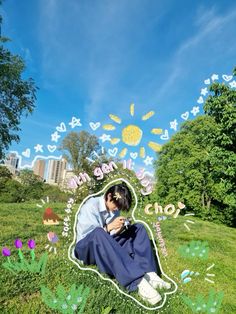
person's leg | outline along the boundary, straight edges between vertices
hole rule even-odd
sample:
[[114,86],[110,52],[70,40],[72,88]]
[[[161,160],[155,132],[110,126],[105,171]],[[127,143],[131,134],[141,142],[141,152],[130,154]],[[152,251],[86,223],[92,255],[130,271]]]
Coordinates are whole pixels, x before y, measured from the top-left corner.
[[134,260],[138,263],[145,273],[150,272],[157,272],[157,269],[154,255],[150,240],[147,232],[143,224],[137,223],[132,225],[124,232],[122,234],[113,236],[116,241],[121,245]]
[[163,288],[170,289],[171,285],[160,278],[157,274],[157,269],[159,275],[161,275],[160,268],[156,261],[154,253],[153,255],[153,250],[150,239],[149,240],[148,234],[143,224],[137,223],[131,226],[130,226],[128,230],[119,235],[115,235],[114,238],[141,267],[145,273],[145,277],[151,285],[155,288],[160,287],[158,288]]
[[81,260],[83,260],[85,264],[96,264],[101,272],[104,272],[115,277],[120,284],[125,287],[130,291],[136,290],[137,286],[142,279],[145,273],[138,260],[131,258],[125,249],[112,237],[101,228],[97,228],[94,230],[83,239],[79,241],[76,245],[75,250],[75,256]]

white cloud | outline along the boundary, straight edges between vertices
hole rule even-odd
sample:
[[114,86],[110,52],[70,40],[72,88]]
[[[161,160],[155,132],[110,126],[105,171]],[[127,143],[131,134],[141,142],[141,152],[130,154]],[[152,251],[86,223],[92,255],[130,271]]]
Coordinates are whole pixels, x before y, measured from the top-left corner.
[[[232,10],[224,15],[219,15],[216,13],[215,6],[210,9],[202,8],[198,11],[196,19],[194,23],[199,28],[197,32],[182,43],[174,54],[167,67],[166,78],[164,77],[162,85],[158,89],[157,93],[154,95],[154,99],[161,99],[174,85],[178,85],[177,82],[182,76],[186,77],[188,72],[190,72],[194,67],[199,66],[200,56],[199,50],[209,56],[211,49],[211,44],[213,39],[217,38],[217,46],[221,45],[221,49],[225,49],[225,37],[219,34],[225,30],[227,33],[235,31],[229,29],[231,23],[235,21],[236,15],[236,8]],[[233,48],[229,46],[229,51],[235,50],[235,43]],[[201,51],[204,46],[205,52]]]
[[[184,53],[189,49],[192,49],[202,41],[206,39],[207,36],[213,36],[217,35],[215,33],[222,30],[226,25],[235,20],[236,16],[236,9],[223,16],[217,15],[214,10],[211,10],[201,17],[198,18],[197,23],[200,27],[200,31],[194,36],[190,38],[181,46],[178,52],[178,56]],[[222,38],[218,38],[219,41]]]

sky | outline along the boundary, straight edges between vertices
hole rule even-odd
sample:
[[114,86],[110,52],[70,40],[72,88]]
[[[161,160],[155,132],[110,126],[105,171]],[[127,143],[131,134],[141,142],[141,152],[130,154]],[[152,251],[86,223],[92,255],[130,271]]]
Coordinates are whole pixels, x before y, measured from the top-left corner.
[[[126,159],[131,158],[137,166],[151,169],[156,153],[148,146],[149,141],[163,145],[180,127],[181,123],[194,118],[203,113],[203,104],[208,94],[209,82],[220,81],[230,84],[234,81],[230,76],[236,63],[236,43],[235,39],[236,19],[236,1],[204,1],[116,0],[20,0],[3,1],[2,10],[3,21],[2,34],[12,39],[6,46],[11,52],[22,56],[26,64],[25,78],[33,77],[38,88],[36,106],[32,115],[22,119],[20,136],[22,141],[11,146],[11,151],[17,151],[22,158],[21,165],[29,164],[38,156],[58,156],[62,153],[55,149],[69,132],[85,130],[98,137],[101,145],[107,149],[110,155],[117,156],[123,148],[127,148]],[[129,124],[137,126],[142,132],[141,142],[135,146],[127,145],[121,136],[123,129]],[[119,143],[112,145],[102,134],[121,139]],[[103,130],[104,124],[111,124],[117,128],[113,131]],[[109,113],[121,118],[120,124],[110,119]],[[146,154],[144,159],[138,155],[140,147],[144,147]],[[148,119],[142,120],[143,115],[151,111],[156,113]],[[162,128],[162,134],[151,134],[152,128]],[[133,102],[134,111],[132,116],[129,107]]]

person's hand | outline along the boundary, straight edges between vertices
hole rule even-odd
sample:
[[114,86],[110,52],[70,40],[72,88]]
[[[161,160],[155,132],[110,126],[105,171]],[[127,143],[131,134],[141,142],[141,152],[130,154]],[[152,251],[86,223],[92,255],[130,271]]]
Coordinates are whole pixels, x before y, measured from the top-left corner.
[[109,232],[114,229],[117,230],[121,229],[124,224],[124,222],[126,218],[121,216],[120,216],[116,218],[111,222],[111,223],[107,225],[107,231]]

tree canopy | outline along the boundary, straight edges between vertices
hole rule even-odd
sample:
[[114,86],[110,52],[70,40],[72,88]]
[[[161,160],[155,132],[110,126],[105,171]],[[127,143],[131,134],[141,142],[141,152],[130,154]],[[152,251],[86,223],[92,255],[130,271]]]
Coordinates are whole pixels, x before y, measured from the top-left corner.
[[208,132],[214,132],[216,125],[212,118],[204,116],[205,117],[199,117],[195,120],[186,122],[181,128],[181,130],[172,137],[169,143],[165,144],[155,165],[156,167],[157,184],[155,190],[158,197],[163,204],[172,203],[183,202],[189,210],[193,210],[201,216],[207,215],[210,209],[212,198],[212,188],[213,184],[210,172],[209,171],[210,164],[209,159],[209,153],[214,144],[206,140]]
[[[236,222],[236,144],[236,90],[229,87],[223,84],[215,83],[209,88],[213,94],[209,96],[205,104],[204,109],[207,115],[211,116],[214,120],[217,126],[214,133],[208,133],[208,139],[214,141],[214,146],[210,153],[209,157],[210,161],[212,178],[214,182],[214,194],[215,202],[220,209],[225,212],[225,213],[235,226]],[[236,75],[236,67],[234,70],[234,75]]]
[[169,143],[165,144],[155,165],[157,181],[155,192],[158,201],[166,204],[181,201],[185,204],[188,211],[193,211],[199,216],[206,219],[219,221],[229,225],[235,225],[236,201],[236,184],[235,186],[236,168],[236,91],[222,83],[214,83],[210,88],[211,94],[207,99],[205,103],[204,108],[206,115],[200,116],[192,121],[188,121],[182,125],[181,129],[171,139]]
[[50,198],[50,201],[62,202],[66,202],[68,199],[68,194],[60,190],[58,186],[54,186],[44,183],[40,177],[35,175],[32,170],[28,169],[24,169],[20,171],[20,175],[16,177],[12,175],[6,166],[0,166],[0,203],[2,202],[6,203],[21,202],[32,200],[36,201],[47,196]]
[[90,166],[88,161],[86,157],[90,158],[93,152],[93,151],[98,152],[100,148],[97,137],[85,131],[78,132],[71,132],[66,135],[61,144],[60,148],[64,153],[64,157],[72,166],[74,171],[77,172],[81,170],[85,171],[90,172]]
[[[37,88],[32,78],[27,79],[23,79],[23,73],[25,69],[25,64],[22,58],[18,55],[14,55],[7,49],[3,45],[6,40],[4,37],[0,36],[0,161],[4,156],[4,151],[7,150],[13,141],[19,142],[20,138],[18,133],[20,130],[20,122],[22,116],[26,116],[33,111],[34,107],[35,107],[36,93]],[[1,19],[0,21],[0,28],[1,26]]]

